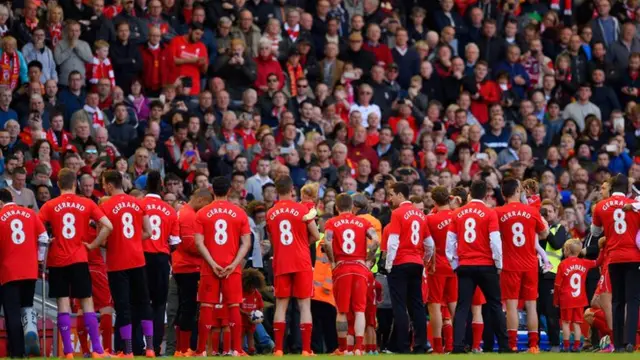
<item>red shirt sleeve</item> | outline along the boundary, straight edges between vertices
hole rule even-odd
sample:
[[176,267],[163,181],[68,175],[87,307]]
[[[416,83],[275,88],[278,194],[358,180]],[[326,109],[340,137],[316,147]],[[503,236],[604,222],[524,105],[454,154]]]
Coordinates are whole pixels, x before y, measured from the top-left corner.
[[241,236],[251,234],[251,230],[249,225],[249,221],[247,215],[243,213],[244,214],[242,219],[241,230]]
[[536,233],[539,233],[545,230],[545,225],[543,221],[539,212],[534,212],[533,215],[536,222]]
[[97,222],[103,217],[105,216],[105,214],[100,208],[97,204],[96,204],[89,200],[88,204],[90,204],[91,218],[92,219]]
[[173,236],[180,236],[180,229],[178,220],[176,215],[175,215],[171,218],[173,219],[172,226],[170,231],[170,235]]
[[194,237],[196,233],[197,234],[204,235],[203,224],[201,221],[200,216],[199,217],[197,213],[196,215],[193,228],[193,231]]
[[601,207],[597,206],[596,207],[593,214],[592,221],[593,225],[594,225],[597,227],[601,227],[603,226],[601,217],[600,212],[600,208]]
[[388,238],[390,234],[400,234],[399,223],[397,219],[397,215],[393,214],[392,212],[391,220],[389,224],[388,224],[386,229],[385,227],[386,234],[381,245],[381,250],[383,251],[387,251]]
[[499,232],[499,223],[497,214],[495,210],[489,209],[489,214],[488,219],[489,223],[488,226],[489,231],[489,235],[494,232]]

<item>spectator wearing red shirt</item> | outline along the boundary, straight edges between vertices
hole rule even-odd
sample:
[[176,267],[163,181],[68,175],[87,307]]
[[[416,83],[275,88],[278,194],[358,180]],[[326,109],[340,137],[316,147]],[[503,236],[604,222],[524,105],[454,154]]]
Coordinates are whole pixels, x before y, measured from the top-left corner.
[[443,143],[439,143],[435,148],[435,152],[437,161],[436,168],[441,171],[442,170],[449,170],[453,174],[457,174],[458,170],[455,165],[448,160],[448,147]]
[[463,88],[470,93],[471,99],[471,103],[470,110],[474,117],[482,124],[488,123],[489,115],[489,108],[492,104],[500,102],[501,96],[501,92],[499,87],[494,81],[487,78],[488,70],[488,64],[484,61],[481,60],[476,64],[473,76],[465,78],[463,82]]
[[366,144],[367,136],[367,131],[363,126],[359,125],[354,128],[354,135],[348,146],[348,153],[352,162],[357,163],[362,159],[366,159],[369,160],[372,169],[377,169],[378,165],[378,157],[375,151],[371,147]]
[[277,77],[280,85],[277,90],[282,90],[285,80],[283,71],[277,59],[271,54],[271,42],[267,39],[262,39],[259,44],[258,56],[254,60],[257,66],[257,75],[253,86],[258,90],[258,95],[262,95],[268,91],[268,79],[271,74],[275,74]]
[[173,69],[173,59],[169,49],[160,43],[161,37],[161,31],[156,27],[149,28],[149,41],[145,44],[140,46],[139,50],[142,58],[143,66],[141,77],[144,89],[148,95],[159,95],[163,85],[168,82]]
[[390,48],[386,44],[380,43],[381,34],[381,30],[379,24],[371,23],[367,29],[366,36],[366,40],[362,47],[364,51],[368,51],[374,54],[376,62],[386,67],[394,62],[392,54]]
[[183,36],[178,36],[173,39],[170,44],[171,50],[170,50],[175,66],[175,72],[172,78],[183,77],[192,78],[192,85],[190,95],[196,95],[201,91],[200,80],[201,75],[207,72],[209,61],[209,57],[205,46],[201,41],[204,31],[204,24],[194,22],[190,24],[189,33]]
[[399,115],[395,117],[390,117],[388,123],[392,130],[394,134],[398,133],[397,125],[400,120],[405,120],[409,125],[414,132],[414,134],[418,134],[419,130],[417,122],[415,118],[412,114],[412,103],[408,100],[401,100],[398,102],[399,106]]

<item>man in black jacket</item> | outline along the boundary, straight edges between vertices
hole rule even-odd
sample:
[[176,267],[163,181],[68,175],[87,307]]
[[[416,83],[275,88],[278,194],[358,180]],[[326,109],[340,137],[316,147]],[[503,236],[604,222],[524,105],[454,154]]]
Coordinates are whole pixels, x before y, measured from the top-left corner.
[[375,62],[375,58],[374,54],[363,49],[362,50],[363,42],[363,38],[361,33],[357,32],[353,32],[349,37],[349,47],[347,51],[340,56],[340,60],[351,62],[353,65],[354,69],[360,69],[365,76],[368,75]]
[[117,24],[117,39],[112,45],[110,49],[110,57],[112,62],[116,80],[116,85],[122,88],[126,95],[129,93],[133,79],[136,78],[142,69],[142,60],[141,55],[136,46],[130,39],[130,27],[129,23],[124,21]]

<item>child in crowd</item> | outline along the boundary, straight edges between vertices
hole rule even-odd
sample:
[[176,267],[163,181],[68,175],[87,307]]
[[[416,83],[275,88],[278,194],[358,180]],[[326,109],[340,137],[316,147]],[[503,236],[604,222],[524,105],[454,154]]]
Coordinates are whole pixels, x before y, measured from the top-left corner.
[[540,210],[541,204],[541,199],[539,195],[538,196],[539,190],[539,186],[537,180],[534,178],[530,178],[523,181],[522,186],[524,190],[523,194],[526,196],[526,203]]
[[256,329],[256,324],[261,323],[263,319],[260,319],[254,322],[252,319],[252,313],[255,311],[263,311],[264,305],[260,291],[266,287],[264,275],[259,270],[250,268],[248,269],[244,269],[242,274],[243,300],[240,311],[243,316],[243,333],[247,338],[248,354],[252,355],[256,353],[254,334]]
[[[210,304],[213,308],[211,321],[207,321],[200,316],[198,325],[199,329],[198,344],[196,352],[197,356],[207,356],[207,343],[210,336],[212,350],[209,354],[212,356],[222,355],[223,356],[228,356],[232,355],[230,348],[231,348],[231,338],[228,307],[223,300],[222,294],[220,294],[219,304]],[[222,346],[222,351],[220,354],[220,336],[221,332],[223,337]],[[206,327],[210,324],[210,330]],[[208,305],[206,303],[200,306]]]
[[[564,244],[563,251],[565,258],[559,265],[554,286],[554,306],[560,307],[560,313],[563,336],[564,351],[579,352],[581,348],[580,340],[582,335],[581,326],[584,319],[583,309],[588,305],[585,283],[587,274],[590,269],[596,266],[596,261],[579,258],[578,257],[582,249],[582,242],[578,239],[570,239]],[[572,348],[570,345],[571,328],[573,328],[574,343]]]
[[302,204],[309,209],[309,213],[303,217],[303,221],[310,221],[316,218],[318,213],[315,207],[317,202],[319,187],[319,183],[311,183],[305,185],[301,188],[300,195]]
[[365,312],[366,326],[364,343],[365,345],[365,351],[367,354],[374,355],[378,354],[376,329],[377,327],[376,315],[377,311],[377,304],[382,301],[382,285],[375,278],[373,272],[369,272],[368,281],[368,287],[367,306]]
[[257,143],[256,134],[256,128],[253,114],[247,113],[243,113],[239,116],[241,127],[236,128],[236,135],[242,138],[242,143],[245,150],[247,150]]
[[111,81],[112,87],[115,87],[115,76],[111,62],[108,56],[109,54],[109,44],[103,40],[99,40],[94,43],[95,55],[92,60],[92,62],[86,65],[86,76],[91,86],[91,91],[97,91],[97,86],[100,79],[107,78]]

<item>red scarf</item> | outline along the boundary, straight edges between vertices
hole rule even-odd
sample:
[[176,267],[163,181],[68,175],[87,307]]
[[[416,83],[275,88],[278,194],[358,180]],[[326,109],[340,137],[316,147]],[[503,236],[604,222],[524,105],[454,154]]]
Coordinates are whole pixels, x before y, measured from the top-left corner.
[[[564,15],[567,16],[571,16],[572,14],[572,0],[564,0]],[[560,0],[551,0],[550,6],[552,10],[560,11]]]
[[183,11],[183,16],[186,24],[191,24],[192,20],[192,19],[193,8],[186,9],[188,8],[183,8],[182,13]]
[[290,39],[294,42],[297,40],[300,33],[300,26],[298,25],[295,26],[297,27],[291,28],[289,27],[288,23],[285,23],[285,29]]
[[56,24],[54,25],[50,25],[49,30],[49,32],[53,46],[54,47],[57,45],[62,38],[62,25],[60,24]]
[[0,66],[2,70],[2,77],[0,80],[0,85],[8,85],[12,91],[16,89],[18,85],[19,81],[19,72],[20,66],[19,59],[17,51],[14,51],[12,59],[7,52],[2,52],[2,57],[0,60]]
[[301,65],[299,63],[298,66],[294,68],[288,61],[286,65],[287,67],[287,72],[289,76],[290,80],[290,86],[291,90],[290,92],[292,97],[298,95],[297,90],[297,79],[300,78],[304,77],[304,72]]
[[27,18],[25,18],[25,23],[28,28],[32,31],[38,26],[38,22],[39,22],[37,18],[35,18],[31,20]]
[[69,138],[68,133],[63,130],[61,132],[61,139],[58,139],[58,138],[52,128],[46,131],[46,137],[48,141],[52,144],[53,150],[59,152],[67,146],[69,142]]

